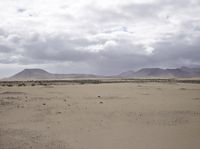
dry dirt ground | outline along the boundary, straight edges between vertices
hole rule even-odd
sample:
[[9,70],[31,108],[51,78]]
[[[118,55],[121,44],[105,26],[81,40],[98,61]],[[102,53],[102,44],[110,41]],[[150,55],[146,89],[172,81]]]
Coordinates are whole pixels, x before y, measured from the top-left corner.
[[95,84],[73,85],[37,86],[13,87],[0,87],[0,149],[200,149],[200,84],[154,83],[117,83],[115,84]]

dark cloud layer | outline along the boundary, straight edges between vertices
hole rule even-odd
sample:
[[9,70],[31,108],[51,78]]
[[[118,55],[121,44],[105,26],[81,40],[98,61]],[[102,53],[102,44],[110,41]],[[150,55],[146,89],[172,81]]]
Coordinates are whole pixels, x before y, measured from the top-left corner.
[[[72,3],[65,7],[57,7],[58,11],[47,10],[46,14],[42,9],[35,8],[17,7],[15,8],[20,15],[12,13],[12,9],[7,15],[5,11],[0,17],[6,18],[4,23],[0,23],[0,68],[5,69],[9,65],[9,70],[13,67],[21,69],[23,67],[41,67],[65,73],[70,73],[70,71],[87,73],[114,74],[127,70],[137,69],[143,67],[168,67],[173,68],[183,66],[200,66],[200,18],[197,13],[200,12],[200,3],[196,0],[179,0],[177,1],[167,0],[155,1],[147,3],[134,3],[131,1],[123,4],[119,3],[112,7],[108,5],[103,6],[87,4],[75,9],[71,8]],[[25,12],[34,14],[34,16],[27,16]],[[62,16],[71,16],[69,18]],[[64,5],[64,1],[60,5]]]

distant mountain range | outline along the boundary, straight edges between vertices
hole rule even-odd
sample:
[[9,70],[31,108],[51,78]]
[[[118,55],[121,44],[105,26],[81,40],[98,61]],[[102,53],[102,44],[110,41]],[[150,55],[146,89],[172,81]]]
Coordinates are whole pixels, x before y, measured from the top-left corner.
[[11,77],[6,79],[7,80],[46,80],[51,79],[49,80],[56,79],[62,79],[75,78],[73,79],[78,78],[92,78],[101,77],[101,76],[90,74],[56,74],[50,73],[42,69],[24,69],[24,70],[16,74]]
[[58,79],[66,79],[89,78],[183,78],[200,77],[200,68],[196,68],[180,67],[182,68],[171,69],[151,68],[144,68],[137,71],[127,71],[122,73],[118,75],[108,76],[97,75],[91,74],[56,74],[50,73],[42,69],[25,69],[9,78],[5,79],[6,80],[46,80],[51,79],[49,80]]
[[180,67],[182,68],[170,69],[153,68],[144,68],[139,70],[135,72],[133,71],[129,71],[121,73],[119,76],[127,78],[146,78],[153,77],[170,78],[187,78],[196,77],[200,77],[200,68],[196,68]]

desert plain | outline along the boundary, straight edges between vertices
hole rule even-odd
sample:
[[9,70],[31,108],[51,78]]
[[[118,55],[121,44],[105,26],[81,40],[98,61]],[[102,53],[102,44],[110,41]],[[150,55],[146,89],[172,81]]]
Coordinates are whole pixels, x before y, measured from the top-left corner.
[[200,149],[200,84],[196,83],[160,82],[122,82],[114,83],[83,84],[75,83],[64,84],[13,86],[0,86],[0,149]]

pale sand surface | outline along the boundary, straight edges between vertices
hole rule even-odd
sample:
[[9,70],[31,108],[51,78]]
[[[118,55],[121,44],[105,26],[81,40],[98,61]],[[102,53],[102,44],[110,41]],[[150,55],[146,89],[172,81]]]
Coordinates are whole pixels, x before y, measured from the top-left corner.
[[97,84],[48,86],[0,87],[0,149],[94,149],[200,149],[200,84],[144,83],[118,83],[114,84]]

